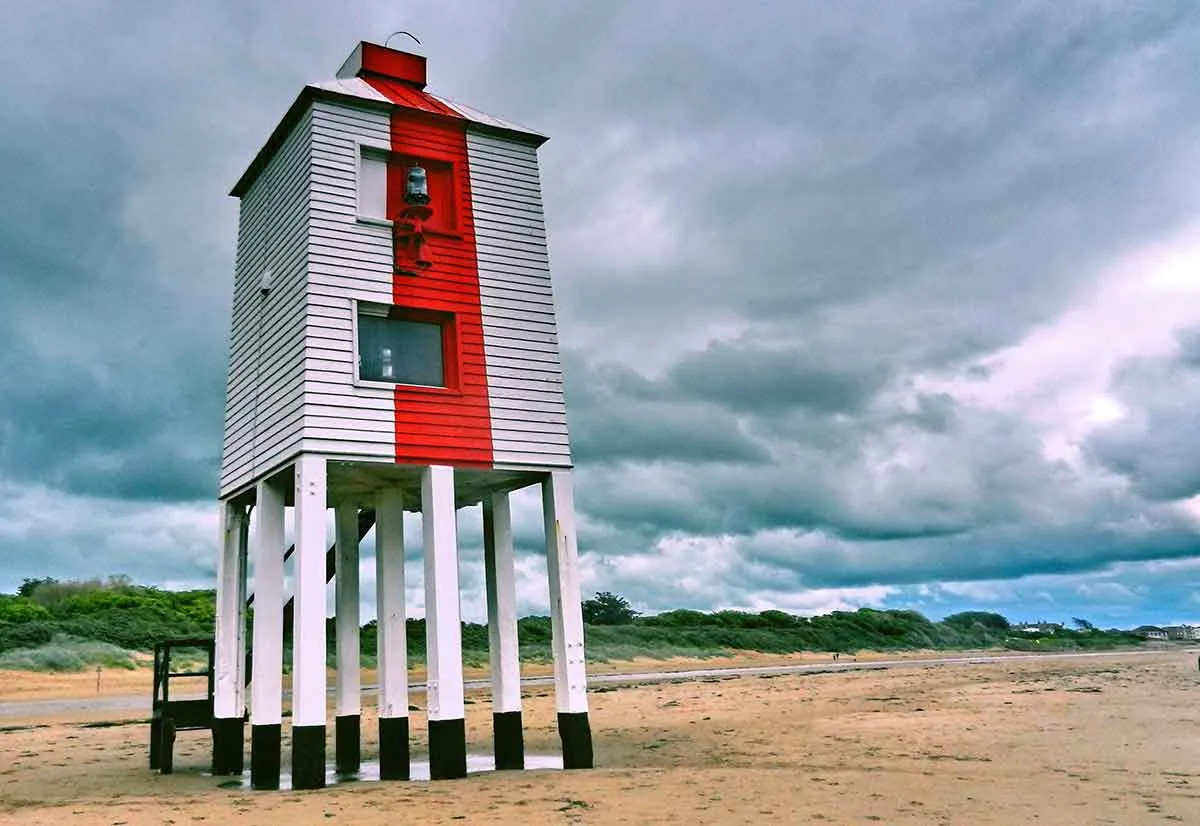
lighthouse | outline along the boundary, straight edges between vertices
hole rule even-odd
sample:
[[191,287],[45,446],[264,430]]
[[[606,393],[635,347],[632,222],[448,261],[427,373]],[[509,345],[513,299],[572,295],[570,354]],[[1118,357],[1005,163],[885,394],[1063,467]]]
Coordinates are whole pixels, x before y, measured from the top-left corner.
[[[535,485],[541,489],[552,624],[555,691],[564,768],[592,766],[571,460],[537,154],[545,135],[436,95],[426,88],[426,57],[365,42],[356,46],[332,80],[305,85],[230,193],[240,201],[221,474],[213,747],[214,773],[243,772],[245,713],[249,704],[251,785],[277,789],[282,769],[284,627],[291,626],[291,774],[294,789],[325,784],[327,734],[333,734],[336,770],[353,772],[360,762],[359,543],[373,527],[375,536],[380,777],[409,777],[409,693],[405,625],[405,510],[421,514],[427,661],[427,741],[432,779],[467,774],[456,510],[482,504],[496,768],[523,768],[523,751],[510,492]],[[334,581],[336,644],[332,731],[327,710],[326,588]],[[252,631],[245,633],[248,595],[253,600]],[[292,575],[286,588],[285,561],[291,558]]]

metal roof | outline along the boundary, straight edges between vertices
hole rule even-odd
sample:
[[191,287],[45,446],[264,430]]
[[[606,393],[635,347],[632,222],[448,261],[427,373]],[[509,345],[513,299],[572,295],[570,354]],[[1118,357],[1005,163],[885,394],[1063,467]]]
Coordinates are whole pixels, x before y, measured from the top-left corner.
[[[424,90],[419,90],[409,85],[384,79],[375,79],[375,84],[386,86],[395,97],[390,99],[371,84],[359,77],[354,77],[309,84],[312,88],[381,103],[395,103],[399,106],[454,116],[479,124],[540,139],[539,143],[549,139],[544,134],[515,122],[490,115],[474,108]],[[396,98],[402,99],[404,103],[396,103]]]
[[[356,76],[308,84],[303,89],[229,193],[237,197],[244,195],[312,101],[322,99],[389,109],[397,108],[424,112],[433,116],[465,120],[483,131],[495,132],[523,142],[539,145],[549,139],[546,135],[511,121],[492,116],[473,108],[442,97],[411,84],[374,76],[371,83]],[[389,94],[385,94],[376,87],[384,87]]]

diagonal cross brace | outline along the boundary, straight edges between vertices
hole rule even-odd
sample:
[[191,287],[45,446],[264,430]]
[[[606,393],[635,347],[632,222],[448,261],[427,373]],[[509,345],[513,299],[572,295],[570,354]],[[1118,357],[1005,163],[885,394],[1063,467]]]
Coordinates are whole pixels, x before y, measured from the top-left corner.
[[[375,523],[375,510],[369,507],[360,509],[358,517],[358,538],[360,542],[372,528]],[[294,624],[294,594],[285,603],[283,611],[283,633],[285,637],[292,631]],[[327,550],[326,557],[326,582],[332,580],[336,573],[336,544]],[[251,657],[252,651],[248,650],[246,656],[246,683],[249,684],[252,672],[251,667]],[[295,548],[294,544],[287,548],[283,557],[285,562],[293,555]],[[247,609],[253,605],[254,599],[253,593],[248,596],[246,603]]]

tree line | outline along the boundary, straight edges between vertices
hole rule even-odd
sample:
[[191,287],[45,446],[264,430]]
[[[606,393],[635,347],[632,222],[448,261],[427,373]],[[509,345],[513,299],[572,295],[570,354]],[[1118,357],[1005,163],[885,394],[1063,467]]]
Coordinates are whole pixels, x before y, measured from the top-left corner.
[[[1013,628],[1002,614],[979,611],[960,612],[934,622],[917,611],[865,608],[806,617],[775,610],[758,612],[677,610],[641,617],[622,596],[603,591],[583,603],[589,657],[596,660],[624,659],[636,656],[714,656],[732,650],[786,653],[803,651],[848,652],[859,650],[947,649],[1001,646],[1026,650],[1107,647],[1140,642],[1131,632],[1100,630],[1086,620],[1050,633],[1031,635]],[[215,592],[210,589],[172,591],[135,584],[122,576],[103,580],[61,582],[50,578],[26,580],[14,594],[0,594],[0,653],[35,648],[66,639],[98,641],[134,651],[148,651],[162,639],[211,635],[215,616]],[[520,618],[517,626],[522,657],[528,660],[549,660],[552,631],[549,617]],[[468,663],[486,664],[489,634],[483,624],[463,623],[463,654]],[[414,661],[423,659],[425,648],[424,620],[407,621],[409,654]],[[370,665],[375,653],[376,627],[373,621],[361,629],[363,660]],[[333,620],[328,625],[331,650],[336,637]]]

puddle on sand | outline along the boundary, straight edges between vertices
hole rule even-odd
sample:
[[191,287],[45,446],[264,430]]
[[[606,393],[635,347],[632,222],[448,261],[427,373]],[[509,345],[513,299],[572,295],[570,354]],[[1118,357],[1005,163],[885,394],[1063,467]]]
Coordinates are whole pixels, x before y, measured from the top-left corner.
[[[326,785],[330,786],[338,784],[379,781],[379,764],[377,760],[363,761],[359,772],[352,774],[339,774],[331,767],[327,767],[326,776]],[[563,766],[561,754],[525,754],[525,770],[561,770]],[[473,774],[495,771],[493,754],[467,754],[467,774]],[[413,760],[410,765],[410,780],[415,781],[430,781],[429,760]],[[250,774],[248,770],[239,778],[230,778],[218,784],[219,788],[230,788],[251,789]],[[282,771],[280,777],[280,790],[290,790],[292,786],[291,772]]]

